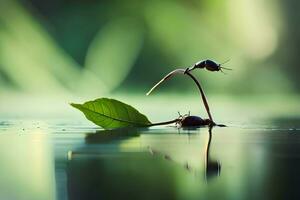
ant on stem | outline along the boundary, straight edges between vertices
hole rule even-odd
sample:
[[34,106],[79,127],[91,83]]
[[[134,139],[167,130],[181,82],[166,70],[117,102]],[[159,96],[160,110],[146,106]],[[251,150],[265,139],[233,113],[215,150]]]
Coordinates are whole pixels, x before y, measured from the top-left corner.
[[189,72],[195,69],[207,69],[209,71],[220,71],[225,74],[225,72],[221,69],[229,70],[233,70],[230,68],[226,68],[221,65],[223,65],[231,60],[229,59],[224,62],[219,64],[214,61],[207,59],[209,60],[203,60],[196,63],[190,68],[187,68],[186,71],[190,71]]

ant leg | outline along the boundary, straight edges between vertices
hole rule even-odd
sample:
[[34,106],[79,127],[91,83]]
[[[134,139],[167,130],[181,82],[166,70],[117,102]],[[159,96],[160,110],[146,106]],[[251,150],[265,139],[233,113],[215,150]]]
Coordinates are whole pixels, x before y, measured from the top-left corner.
[[182,117],[181,113],[179,112],[181,111],[177,111],[180,118],[181,117]]
[[227,73],[225,73],[222,69],[221,67],[220,70],[223,74],[227,75]]

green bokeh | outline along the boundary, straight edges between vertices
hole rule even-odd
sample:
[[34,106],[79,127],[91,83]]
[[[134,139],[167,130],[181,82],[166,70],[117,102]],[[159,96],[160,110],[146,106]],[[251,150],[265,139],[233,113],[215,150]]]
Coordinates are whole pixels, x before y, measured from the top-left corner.
[[[205,71],[197,72],[207,92],[224,95],[241,94],[296,94],[299,90],[297,56],[299,39],[298,28],[295,23],[299,18],[298,14],[290,15],[290,11],[294,9],[290,1],[281,2],[265,1],[244,1],[232,0],[224,2],[203,0],[199,1],[132,1],[128,2],[110,1],[69,1],[3,0],[0,3],[0,87],[2,96],[18,93],[27,94],[43,94],[50,95],[67,94],[85,96],[95,96],[108,95],[114,93],[144,93],[165,74],[179,66],[188,66],[202,59],[213,59],[220,62],[230,59],[226,65],[234,69],[225,76],[221,73],[212,73]],[[189,82],[179,77],[162,87],[162,91],[174,93],[189,93],[194,91]]]

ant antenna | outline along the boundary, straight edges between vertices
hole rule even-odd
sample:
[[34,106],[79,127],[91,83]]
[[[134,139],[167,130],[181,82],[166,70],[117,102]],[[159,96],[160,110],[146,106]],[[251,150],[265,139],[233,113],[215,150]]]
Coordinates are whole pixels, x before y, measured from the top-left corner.
[[179,118],[183,117],[183,115],[180,115],[182,114],[178,111]]
[[233,70],[231,68],[223,67],[219,67],[222,69],[229,70]]
[[230,61],[230,59],[229,59],[223,62],[224,63],[219,64],[220,70],[222,73],[227,74],[221,69],[229,70],[233,70],[231,68],[223,67],[221,66]]
[[230,59],[228,59],[222,63],[219,64],[222,65],[230,61]]
[[[231,60],[229,59],[225,61],[220,64],[219,63],[220,69],[233,70],[231,68],[223,67],[221,66],[224,65],[226,63],[227,63]],[[222,70],[221,71],[224,73]]]

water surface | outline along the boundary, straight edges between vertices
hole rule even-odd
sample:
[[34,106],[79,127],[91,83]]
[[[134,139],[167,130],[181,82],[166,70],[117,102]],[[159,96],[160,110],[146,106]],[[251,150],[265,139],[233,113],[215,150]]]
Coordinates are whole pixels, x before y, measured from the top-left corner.
[[250,126],[242,125],[231,125],[225,128],[215,127],[210,131],[207,127],[187,130],[169,126],[156,127],[149,129],[125,129],[109,131],[104,131],[83,121],[69,120],[1,120],[0,125],[0,199],[152,199],[299,199],[300,167],[300,124],[298,119],[290,119],[286,120],[280,119],[270,119],[268,123]]

